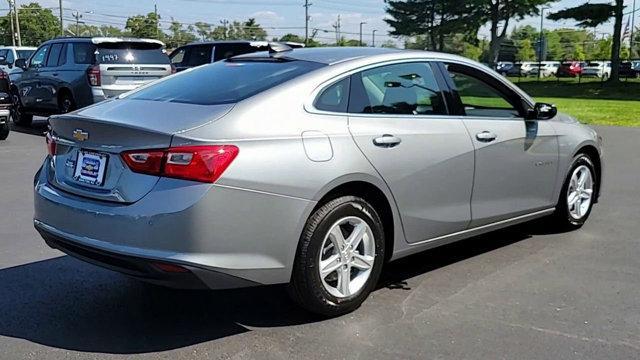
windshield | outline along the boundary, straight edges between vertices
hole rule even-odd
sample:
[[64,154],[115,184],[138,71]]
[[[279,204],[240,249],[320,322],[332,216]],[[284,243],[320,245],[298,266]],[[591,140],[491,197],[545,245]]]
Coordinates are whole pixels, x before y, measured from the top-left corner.
[[101,64],[169,64],[170,60],[166,53],[162,50],[159,44],[151,43],[119,42],[115,43],[104,43],[98,45],[95,54],[97,62]]
[[267,58],[259,61],[242,59],[222,61],[187,70],[162,81],[133,93],[126,98],[133,99],[184,103],[204,105],[235,103],[309,72],[324,66],[319,63],[295,60],[291,61],[278,61]]
[[16,50],[17,56],[18,58],[27,59],[32,55],[35,50]]

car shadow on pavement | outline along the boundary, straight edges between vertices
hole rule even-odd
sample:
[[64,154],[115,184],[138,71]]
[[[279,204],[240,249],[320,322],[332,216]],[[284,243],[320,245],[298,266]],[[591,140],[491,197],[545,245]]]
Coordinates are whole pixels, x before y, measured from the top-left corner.
[[[217,291],[177,290],[146,284],[82,262],[68,256],[64,256],[0,270],[0,310],[0,336],[23,339],[48,346],[76,351],[121,354],[137,354],[175,349],[251,331],[252,327],[263,328],[305,324],[323,320],[300,309],[289,300],[283,286],[268,286],[244,289]],[[444,246],[391,263],[383,273],[379,287],[410,290],[404,286],[406,280],[444,266],[504,247],[530,237],[525,228],[519,227],[492,233]]]
[[41,119],[34,119],[33,123],[29,126],[22,126],[11,123],[11,131],[21,133],[27,134],[31,135],[44,136],[48,128],[48,123],[46,117]]

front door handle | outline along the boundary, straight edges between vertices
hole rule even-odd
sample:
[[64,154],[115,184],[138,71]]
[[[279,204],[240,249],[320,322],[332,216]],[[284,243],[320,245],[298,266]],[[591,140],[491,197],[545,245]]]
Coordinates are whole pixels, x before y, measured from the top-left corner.
[[497,137],[497,135],[491,132],[488,131],[484,131],[476,134],[476,138],[478,141],[485,142],[489,142],[494,141]]
[[373,144],[376,146],[388,148],[394,147],[400,144],[402,140],[398,137],[388,134],[384,134],[383,136],[377,137],[373,139]]

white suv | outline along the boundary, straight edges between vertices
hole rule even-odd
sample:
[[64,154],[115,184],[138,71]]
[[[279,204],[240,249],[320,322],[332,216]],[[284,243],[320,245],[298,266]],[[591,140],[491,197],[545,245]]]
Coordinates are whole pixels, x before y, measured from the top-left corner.
[[611,62],[597,61],[590,61],[587,65],[583,70],[581,76],[586,77],[593,76],[605,79],[609,78],[611,74]]
[[[23,70],[15,66],[15,61],[20,58],[24,59],[28,59],[31,55],[36,49],[36,47],[29,47],[21,46],[23,47],[11,46],[0,47],[0,69],[7,73],[11,75],[12,74]],[[4,60],[1,59],[4,57]]]

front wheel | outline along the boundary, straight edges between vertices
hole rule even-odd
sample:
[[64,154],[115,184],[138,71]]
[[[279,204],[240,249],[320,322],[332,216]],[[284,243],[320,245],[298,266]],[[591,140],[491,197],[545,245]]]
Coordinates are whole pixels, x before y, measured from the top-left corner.
[[16,125],[25,126],[30,126],[33,120],[33,115],[27,114],[24,113],[24,109],[20,97],[15,90],[12,94],[12,100],[13,104],[11,112],[11,116],[13,121]]
[[376,286],[384,260],[384,234],[382,222],[374,208],[362,198],[345,196],[330,201],[315,211],[306,224],[300,241],[289,288],[289,292],[293,300],[309,311],[326,316],[336,316],[350,312],[358,308]]
[[556,209],[552,217],[553,221],[559,228],[569,230],[575,229],[581,227],[585,222],[589,216],[596,196],[597,182],[593,163],[587,155],[583,154],[579,154],[574,159],[564,183]]

